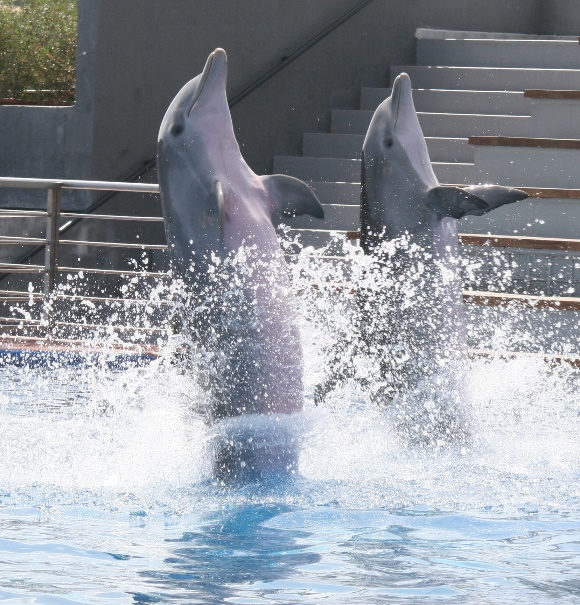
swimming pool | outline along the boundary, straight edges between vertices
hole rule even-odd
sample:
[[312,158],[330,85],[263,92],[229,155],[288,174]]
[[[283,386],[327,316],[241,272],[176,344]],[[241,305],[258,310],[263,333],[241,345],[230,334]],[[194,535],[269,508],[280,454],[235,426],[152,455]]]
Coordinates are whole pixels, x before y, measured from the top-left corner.
[[[193,603],[249,605],[267,603],[455,603],[459,604],[578,603],[580,592],[580,372],[569,365],[549,366],[537,355],[512,359],[476,358],[466,362],[464,404],[473,434],[472,442],[411,447],[397,430],[390,409],[377,407],[369,393],[377,372],[356,346],[356,308],[348,294],[334,287],[344,279],[345,263],[331,263],[323,270],[318,258],[302,255],[290,268],[300,311],[306,390],[305,410],[295,422],[300,448],[298,472],[290,478],[229,487],[212,480],[210,451],[214,434],[204,421],[204,396],[188,369],[166,352],[173,346],[182,351],[179,337],[159,359],[104,357],[75,354],[71,359],[16,356],[0,368],[0,603],[64,604]],[[471,307],[468,316],[470,347],[572,354],[579,348],[575,314],[557,311]],[[336,389],[316,407],[313,394],[339,336],[357,377]],[[366,259],[355,251],[347,259],[353,282],[367,271]],[[426,304],[411,287],[410,301]]]
[[476,432],[473,448],[408,449],[398,438],[385,415],[351,385],[334,394],[323,406],[306,405],[299,473],[287,482],[224,488],[211,480],[207,458],[208,430],[195,410],[201,396],[190,379],[162,360],[116,372],[106,367],[3,368],[0,378],[0,602],[49,604],[92,603],[419,603],[577,603],[580,597],[580,421],[575,370],[549,370],[540,361],[473,361],[469,367],[471,404]]

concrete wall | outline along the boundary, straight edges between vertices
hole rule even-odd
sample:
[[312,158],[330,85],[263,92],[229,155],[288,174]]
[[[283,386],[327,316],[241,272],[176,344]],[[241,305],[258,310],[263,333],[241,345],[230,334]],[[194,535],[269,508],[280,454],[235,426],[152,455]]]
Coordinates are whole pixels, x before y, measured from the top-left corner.
[[[0,139],[2,143],[0,151],[0,176],[81,179],[91,177],[91,159],[93,155],[93,118],[96,50],[98,29],[98,16],[95,2],[79,0],[79,31],[77,53],[76,105],[69,107],[0,106]],[[45,207],[46,194],[40,191],[0,190],[0,207]],[[90,197],[81,193],[72,194],[66,193],[65,202],[66,207],[83,207],[89,203]]]
[[542,0],[541,4],[540,27],[539,33],[543,34],[558,35],[580,35],[580,3],[576,0]]
[[[181,85],[201,71],[208,53],[220,45],[229,55],[229,95],[233,96],[356,4],[356,0],[195,0],[171,0],[167,2],[148,2],[144,11],[144,0],[100,0],[99,5],[99,36],[96,86],[93,173],[96,178],[118,178],[136,169],[144,161],[154,156],[158,126],[168,104]],[[385,85],[388,64],[414,62],[416,27],[424,26],[537,33],[540,14],[540,0],[482,0],[475,3],[462,0],[377,0],[234,108],[232,114],[240,144],[248,163],[259,173],[270,172],[273,154],[299,153],[302,131],[327,131],[331,107],[357,107],[360,85]]]

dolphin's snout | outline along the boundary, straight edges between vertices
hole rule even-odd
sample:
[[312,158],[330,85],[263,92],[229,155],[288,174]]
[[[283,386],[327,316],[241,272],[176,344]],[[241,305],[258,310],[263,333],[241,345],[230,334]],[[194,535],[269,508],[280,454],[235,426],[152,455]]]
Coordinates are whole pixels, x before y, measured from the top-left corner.
[[188,117],[190,115],[195,106],[206,90],[213,92],[218,88],[225,90],[227,75],[227,55],[224,49],[218,47],[209,55],[202,73],[194,96],[191,100],[191,104],[187,113]]
[[393,124],[393,130],[396,128],[399,117],[410,102],[412,105],[412,86],[410,77],[404,72],[397,76],[393,84],[391,98],[391,108]]
[[225,64],[227,64],[227,55],[224,49],[220,48],[217,48],[212,52],[210,56],[214,58],[212,59],[217,62],[221,62]]

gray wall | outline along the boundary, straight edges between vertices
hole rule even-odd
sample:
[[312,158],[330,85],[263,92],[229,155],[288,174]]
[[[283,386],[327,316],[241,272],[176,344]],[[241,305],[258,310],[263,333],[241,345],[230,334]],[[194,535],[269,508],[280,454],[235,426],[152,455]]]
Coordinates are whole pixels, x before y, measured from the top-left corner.
[[[91,160],[93,156],[93,118],[96,50],[98,29],[98,22],[95,2],[79,0],[79,31],[77,51],[77,70],[76,101],[74,106],[68,107],[0,106],[0,135],[2,143],[0,150],[0,176],[81,179],[91,177]],[[45,207],[45,192],[26,190],[0,190],[0,207]],[[86,194],[66,194],[67,206],[86,206],[90,199]]]
[[539,33],[553,35],[580,35],[580,2],[577,0],[542,0],[541,5],[540,30]]
[[[202,70],[207,55],[218,46],[225,48],[229,57],[229,95],[234,95],[356,4],[358,0],[175,0],[148,2],[141,0],[100,0],[99,5],[99,34],[96,85],[93,178],[118,178],[138,168],[142,162],[154,156],[158,126],[169,102],[183,84]],[[270,172],[273,154],[299,153],[302,131],[327,131],[331,107],[357,107],[360,85],[386,85],[388,64],[414,62],[415,30],[418,26],[537,33],[540,16],[540,0],[479,0],[473,3],[462,0],[375,0],[373,3],[237,106],[232,112],[239,141],[248,163],[259,173]]]

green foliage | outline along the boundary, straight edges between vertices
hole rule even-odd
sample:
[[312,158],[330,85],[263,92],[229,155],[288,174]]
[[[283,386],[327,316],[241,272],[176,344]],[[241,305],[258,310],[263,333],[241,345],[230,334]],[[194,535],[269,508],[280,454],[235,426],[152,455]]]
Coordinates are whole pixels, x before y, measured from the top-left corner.
[[77,0],[0,0],[0,98],[18,99],[40,104],[45,103],[57,103],[68,104],[74,102],[76,70]]

